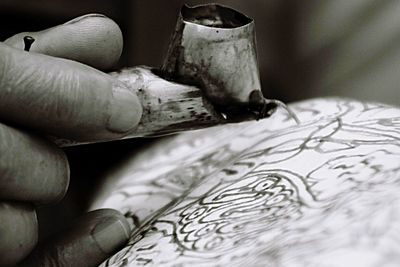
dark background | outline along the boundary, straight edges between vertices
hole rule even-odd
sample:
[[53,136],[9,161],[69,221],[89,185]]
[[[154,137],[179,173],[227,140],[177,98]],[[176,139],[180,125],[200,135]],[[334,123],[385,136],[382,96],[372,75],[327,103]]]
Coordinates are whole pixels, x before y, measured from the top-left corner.
[[[284,0],[257,0],[249,1],[227,0],[225,1],[213,1],[233,7],[255,19],[257,33],[259,64],[264,94],[270,98],[275,98],[288,102],[319,96],[336,95],[389,103],[398,105],[400,101],[400,15],[400,0],[310,0],[306,1]],[[77,16],[89,13],[102,13],[115,20],[120,26],[124,35],[124,51],[118,67],[139,65],[160,66],[168,44],[180,7],[184,3],[191,5],[209,1],[147,0],[137,1],[119,0],[90,0],[86,1],[68,0],[0,0],[0,41],[21,31],[37,31],[65,22]],[[138,139],[66,149],[71,165],[71,189],[65,200],[53,207],[43,207],[38,210],[41,223],[42,237],[87,209],[100,178],[114,165],[120,161],[131,151],[144,148],[153,140],[145,139]]]
[[[274,97],[288,102],[317,96],[336,95],[398,104],[400,100],[398,85],[400,81],[400,15],[400,2],[396,0],[306,0],[302,1],[290,0],[254,0],[250,1],[224,0],[215,2],[233,7],[253,18],[256,23],[259,63],[264,93],[269,97]],[[147,65],[159,66],[166,51],[170,35],[173,30],[178,12],[183,2],[192,5],[211,1],[153,0],[142,1],[138,0],[90,0],[84,1],[68,0],[0,0],[0,40],[22,31],[40,30],[66,21],[82,14],[97,12],[107,15],[119,24],[124,34],[125,49],[119,66]]]

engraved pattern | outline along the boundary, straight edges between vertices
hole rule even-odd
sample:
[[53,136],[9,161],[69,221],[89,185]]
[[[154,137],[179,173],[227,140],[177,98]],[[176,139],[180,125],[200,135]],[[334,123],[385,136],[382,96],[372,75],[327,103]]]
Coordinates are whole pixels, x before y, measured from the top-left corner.
[[297,126],[283,112],[279,112],[270,119],[233,125],[227,125],[170,137],[144,152],[133,157],[109,178],[109,182],[93,207],[107,207],[121,209],[136,227],[127,246],[103,264],[103,266],[238,266],[245,264],[252,266],[396,266],[400,259],[400,136],[400,109],[377,103],[368,103],[332,98],[300,102],[291,106],[303,123]]

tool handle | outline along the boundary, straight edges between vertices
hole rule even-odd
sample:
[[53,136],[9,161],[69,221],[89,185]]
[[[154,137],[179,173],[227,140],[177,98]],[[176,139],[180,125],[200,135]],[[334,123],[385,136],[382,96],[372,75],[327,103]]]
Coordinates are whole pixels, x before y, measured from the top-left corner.
[[[125,83],[138,96],[143,108],[143,114],[137,127],[118,140],[122,139],[140,137],[150,137],[166,135],[183,131],[204,128],[223,123],[232,122],[232,120],[226,120],[219,112],[215,111],[213,105],[204,98],[202,92],[199,88],[192,86],[180,84],[165,80],[156,74],[156,71],[148,67],[141,66],[139,67],[128,68],[109,74]],[[50,138],[61,147],[108,141],[113,140],[91,140],[87,141],[71,140],[54,137]],[[244,118],[236,118],[242,121]]]

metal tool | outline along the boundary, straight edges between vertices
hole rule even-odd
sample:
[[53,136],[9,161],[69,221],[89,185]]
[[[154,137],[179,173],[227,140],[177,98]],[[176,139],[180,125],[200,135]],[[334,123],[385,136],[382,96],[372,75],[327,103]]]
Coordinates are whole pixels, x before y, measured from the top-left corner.
[[[256,45],[254,29],[254,21],[248,17],[230,8],[215,4],[208,4],[193,7],[183,6],[169,46],[168,52],[161,69],[154,69],[146,67],[136,67],[126,69],[110,74],[118,79],[126,83],[130,89],[138,95],[143,107],[143,114],[139,125],[123,138],[128,138],[150,136],[158,136],[182,131],[209,127],[214,125],[251,120],[257,120],[271,116],[278,106],[283,106],[294,119],[294,115],[281,101],[264,99],[261,88],[256,53]],[[52,138],[59,146],[66,146],[111,140],[69,140],[57,138]]]

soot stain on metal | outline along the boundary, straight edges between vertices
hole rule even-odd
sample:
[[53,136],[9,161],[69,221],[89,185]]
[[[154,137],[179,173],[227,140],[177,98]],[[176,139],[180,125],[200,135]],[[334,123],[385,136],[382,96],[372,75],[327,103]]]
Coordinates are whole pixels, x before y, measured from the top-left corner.
[[251,19],[233,9],[223,6],[216,4],[211,5],[201,6],[201,8],[191,8],[185,4],[182,8],[181,13],[185,21],[216,28],[234,28],[251,22]]
[[[175,30],[168,50],[166,59],[162,65],[160,75],[166,79],[182,83],[199,87],[202,91],[204,95],[212,104],[214,109],[221,113],[227,114],[227,119],[242,113],[250,113],[254,114],[256,119],[264,118],[274,112],[266,112],[266,110],[270,111],[264,101],[260,101],[256,106],[255,103],[245,103],[237,101],[231,94],[227,93],[229,88],[219,79],[211,76],[209,70],[210,67],[201,60],[200,67],[185,61],[184,58],[186,47],[182,44],[183,34],[185,23],[189,22],[204,26],[215,28],[223,28],[227,29],[234,28],[246,25],[253,20],[232,9],[216,5],[207,5],[200,8],[190,8],[186,6],[183,7],[179,16],[177,25]],[[231,43],[230,41],[247,37],[251,29],[247,29],[242,33],[210,40],[204,39],[189,49],[200,51],[216,43]],[[249,45],[244,50],[234,47],[235,54],[247,53],[253,54],[256,59],[255,49]],[[211,54],[207,61],[211,63],[213,55]],[[184,75],[179,74],[183,70]]]
[[178,23],[174,33],[171,37],[170,45],[167,52],[167,56],[168,60],[162,65],[160,73],[158,75],[161,77],[171,81],[178,81],[176,74],[178,73],[179,63],[179,57],[182,57],[183,54],[182,51],[185,48],[181,45],[180,45],[183,37],[184,23]]
[[[168,80],[198,87],[201,91],[201,97],[204,106],[210,114],[206,116],[190,113],[195,120],[204,120],[210,116],[219,123],[238,122],[243,120],[268,118],[276,111],[278,107],[283,107],[298,123],[298,120],[292,111],[283,103],[277,100],[265,99],[262,93],[258,74],[256,43],[254,32],[254,24],[252,19],[232,9],[215,4],[192,7],[184,6],[181,11],[175,30],[172,36],[168,52],[160,71],[160,76]],[[248,43],[243,44],[238,41],[247,39]],[[207,27],[202,31],[198,31],[197,27]],[[234,60],[222,61],[226,56]],[[226,30],[223,35],[219,34],[221,30]],[[227,49],[213,48],[219,46]],[[224,62],[220,65],[213,62],[215,62]],[[223,64],[231,64],[229,67]],[[243,87],[241,81],[245,81]],[[231,72],[229,68],[234,68]]]

